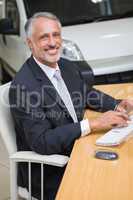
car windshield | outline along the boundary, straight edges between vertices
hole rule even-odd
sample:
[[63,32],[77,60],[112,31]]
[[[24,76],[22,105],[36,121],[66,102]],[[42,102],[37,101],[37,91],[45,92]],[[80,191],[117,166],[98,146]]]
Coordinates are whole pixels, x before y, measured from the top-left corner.
[[53,13],[57,15],[61,21],[63,25],[70,25],[95,22],[114,19],[124,18],[133,16],[133,0],[43,0],[45,1],[39,0],[24,0],[25,7],[26,9],[26,13],[28,18],[34,14],[36,12],[44,11],[48,11]]

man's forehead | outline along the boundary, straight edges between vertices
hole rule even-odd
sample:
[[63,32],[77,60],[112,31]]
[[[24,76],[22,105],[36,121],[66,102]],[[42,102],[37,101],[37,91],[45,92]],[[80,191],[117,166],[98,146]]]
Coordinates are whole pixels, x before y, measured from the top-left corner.
[[35,34],[40,35],[47,33],[56,32],[61,32],[61,27],[58,21],[56,20],[46,18],[42,17],[37,18],[33,23],[32,26],[33,35],[35,32]]

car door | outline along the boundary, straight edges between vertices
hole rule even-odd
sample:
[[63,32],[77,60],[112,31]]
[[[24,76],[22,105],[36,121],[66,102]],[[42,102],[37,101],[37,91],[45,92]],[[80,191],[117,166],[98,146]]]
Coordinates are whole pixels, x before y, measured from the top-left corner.
[[[21,13],[22,10],[19,9],[20,5],[19,4],[20,1],[12,0],[6,0],[5,3],[5,18],[10,18],[13,22],[13,27],[16,33],[14,34],[4,35],[1,37],[2,51],[2,59],[7,65],[9,69],[15,72],[18,71],[18,70],[26,58],[27,56],[27,52],[28,50],[24,39],[24,35],[22,35],[22,24],[24,16]],[[22,13],[24,13],[23,11]]]

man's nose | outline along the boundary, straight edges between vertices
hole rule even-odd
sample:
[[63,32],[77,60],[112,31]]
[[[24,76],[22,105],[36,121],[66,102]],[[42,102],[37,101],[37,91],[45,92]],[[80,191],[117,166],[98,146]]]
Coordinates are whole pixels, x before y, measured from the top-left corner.
[[51,35],[49,38],[49,45],[51,46],[55,46],[56,42],[54,37]]

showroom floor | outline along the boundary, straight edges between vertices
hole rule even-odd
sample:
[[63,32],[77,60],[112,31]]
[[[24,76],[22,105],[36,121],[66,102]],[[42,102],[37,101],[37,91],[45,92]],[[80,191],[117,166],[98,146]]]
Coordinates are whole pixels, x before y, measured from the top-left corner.
[[0,200],[9,200],[9,166],[8,155],[2,140],[0,135]]

